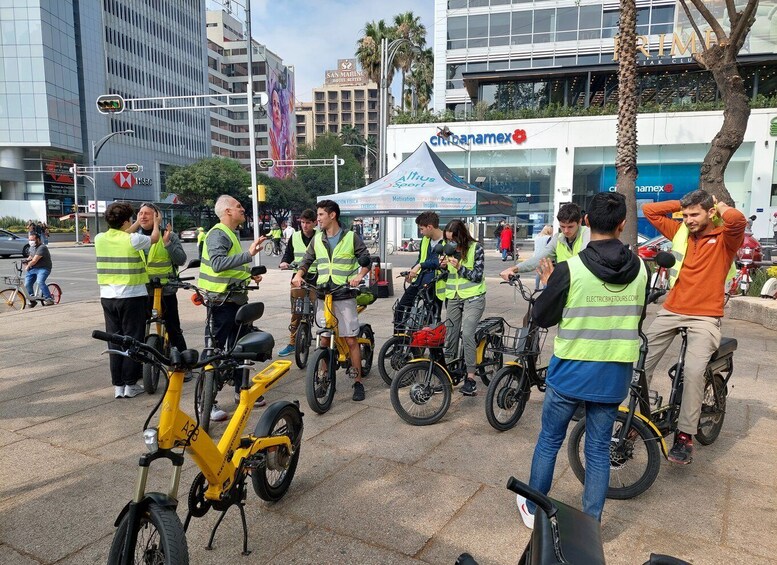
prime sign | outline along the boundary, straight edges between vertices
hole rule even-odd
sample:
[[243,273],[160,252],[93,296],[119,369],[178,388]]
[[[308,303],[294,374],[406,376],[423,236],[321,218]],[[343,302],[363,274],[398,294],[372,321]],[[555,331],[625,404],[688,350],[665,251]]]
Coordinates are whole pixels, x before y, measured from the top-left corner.
[[516,129],[512,131],[497,133],[469,134],[461,135],[451,134],[449,138],[445,139],[437,135],[431,136],[429,141],[432,146],[463,145],[478,145],[495,144],[499,145],[514,144],[523,144],[527,139],[527,135],[525,130],[521,129]]

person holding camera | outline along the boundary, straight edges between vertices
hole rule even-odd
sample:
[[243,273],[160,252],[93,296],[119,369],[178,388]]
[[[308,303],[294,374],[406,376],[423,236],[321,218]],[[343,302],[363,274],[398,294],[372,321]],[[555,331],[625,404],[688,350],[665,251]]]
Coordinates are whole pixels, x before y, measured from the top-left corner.
[[447,302],[447,330],[445,342],[445,355],[447,362],[457,358],[459,334],[463,335],[464,357],[467,373],[464,383],[460,390],[465,396],[474,396],[478,392],[475,379],[476,359],[476,349],[475,332],[484,312],[486,288],[484,272],[484,251],[482,245],[472,238],[462,220],[452,220],[445,228],[445,239],[456,245],[455,251],[445,254],[439,264],[448,270],[445,294]]

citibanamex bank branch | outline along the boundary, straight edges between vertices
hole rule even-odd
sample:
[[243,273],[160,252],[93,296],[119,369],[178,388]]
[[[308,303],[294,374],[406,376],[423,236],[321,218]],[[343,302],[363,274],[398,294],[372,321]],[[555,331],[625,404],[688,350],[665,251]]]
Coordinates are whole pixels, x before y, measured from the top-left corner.
[[[572,201],[584,207],[597,192],[615,190],[616,115],[543,119],[399,125],[389,127],[387,145],[389,170],[396,166],[425,141],[457,175],[486,190],[511,196],[516,202],[515,216],[519,227],[519,236],[532,237],[547,223],[552,223],[561,204]],[[698,187],[700,167],[712,140],[722,125],[722,111],[642,114],[638,118],[638,167],[637,194],[638,204],[679,198]],[[775,152],[777,140],[777,109],[753,109],[744,140],[727,168],[725,181],[737,207],[747,215],[755,214],[754,233],[757,237],[771,236],[769,219],[777,210],[777,174]],[[412,221],[405,220],[395,226],[405,239],[414,231]],[[639,231],[650,237],[655,233],[640,213]],[[437,135],[446,124],[452,133],[446,140]]]

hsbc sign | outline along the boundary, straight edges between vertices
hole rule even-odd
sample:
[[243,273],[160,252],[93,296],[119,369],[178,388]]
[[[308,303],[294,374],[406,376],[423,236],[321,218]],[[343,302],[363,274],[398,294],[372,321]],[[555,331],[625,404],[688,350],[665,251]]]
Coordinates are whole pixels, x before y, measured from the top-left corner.
[[152,186],[152,179],[144,177],[137,177],[133,174],[128,172],[118,172],[112,177],[116,185],[123,189],[130,189],[136,185],[145,186]]

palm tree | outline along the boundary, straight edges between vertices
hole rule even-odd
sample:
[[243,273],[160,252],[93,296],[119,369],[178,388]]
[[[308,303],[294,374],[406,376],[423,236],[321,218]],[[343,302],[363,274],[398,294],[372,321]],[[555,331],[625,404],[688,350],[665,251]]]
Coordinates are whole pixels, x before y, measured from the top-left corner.
[[625,196],[627,209],[626,225],[621,237],[623,242],[629,244],[636,250],[637,236],[636,184],[637,172],[637,95],[636,36],[636,0],[621,0],[618,47],[619,75],[619,91],[616,152],[616,191]]
[[[395,29],[387,25],[383,19],[376,22],[367,22],[364,29],[364,34],[357,42],[357,48],[355,55],[360,65],[369,79],[374,82],[380,84],[381,72],[380,66],[381,62],[381,41],[384,37],[390,40],[395,37]],[[388,73],[388,84],[390,84],[393,77],[393,73]]]
[[398,51],[395,57],[395,66],[402,71],[402,85],[401,92],[405,93],[405,87],[408,73],[410,72],[413,64],[418,58],[419,54],[412,46],[422,49],[426,43],[426,28],[421,22],[419,17],[414,15],[412,11],[408,11],[394,16],[394,24],[396,32],[396,37],[409,40],[412,44],[404,44]]
[[343,124],[340,131],[339,136],[341,140],[344,144],[364,146],[366,144],[366,140],[357,128],[350,124]]
[[408,106],[414,111],[418,109],[423,111],[427,110],[432,97],[434,74],[434,58],[433,49],[429,48],[421,51],[411,69],[404,93],[404,99]]

